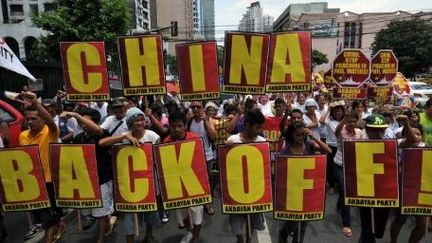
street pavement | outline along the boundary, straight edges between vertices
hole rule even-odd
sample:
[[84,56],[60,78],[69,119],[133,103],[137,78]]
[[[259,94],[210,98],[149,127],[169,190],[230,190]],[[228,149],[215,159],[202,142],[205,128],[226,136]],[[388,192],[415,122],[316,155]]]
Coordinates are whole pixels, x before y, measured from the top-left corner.
[[[344,237],[341,231],[341,218],[335,208],[337,196],[336,194],[331,195],[327,194],[326,203],[326,209],[324,220],[320,221],[316,221],[308,223],[304,243],[341,242],[358,242],[360,231],[360,221],[357,208],[351,208],[353,237],[349,238]],[[228,216],[221,214],[221,206],[218,199],[216,199],[216,212],[214,216],[205,215],[201,231],[200,243],[235,243],[236,239],[230,230]],[[66,217],[65,221],[67,224],[66,232],[62,239],[57,242],[63,243],[96,243],[97,227],[94,226],[86,231],[78,231],[76,216],[76,211]],[[7,213],[5,216],[5,224],[9,235],[5,242],[23,242],[23,238],[28,226],[25,213]],[[178,243],[186,231],[177,228],[177,222],[175,213],[171,212],[170,222],[155,228],[154,233],[156,242],[161,243]],[[278,243],[278,232],[281,222],[273,219],[271,212],[266,215],[266,230],[254,233],[252,243]],[[124,230],[121,223],[122,217],[120,216],[119,221],[111,235],[106,238],[105,242],[110,243],[116,243],[125,242]],[[409,235],[411,230],[415,224],[414,218],[411,216],[402,229],[399,236],[399,242],[403,243],[408,241]],[[393,218],[392,214],[387,224],[386,231],[384,238],[376,241],[379,243],[390,242],[390,223]],[[143,242],[145,234],[145,228],[141,224],[140,233],[135,242]],[[43,231],[34,238],[25,243],[42,242]],[[432,231],[427,234],[427,237],[420,242],[432,242]]]

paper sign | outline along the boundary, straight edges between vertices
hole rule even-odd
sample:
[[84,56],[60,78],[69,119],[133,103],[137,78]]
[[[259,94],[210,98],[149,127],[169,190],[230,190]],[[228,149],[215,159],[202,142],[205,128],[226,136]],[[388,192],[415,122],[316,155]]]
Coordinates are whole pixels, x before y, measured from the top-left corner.
[[274,216],[276,219],[302,221],[319,220],[323,219],[325,207],[326,163],[326,155],[316,155],[314,156],[277,156],[276,163],[276,178],[275,205]]
[[270,151],[273,152],[277,153],[281,150],[283,143],[279,126],[282,119],[283,118],[273,117],[266,117],[265,120],[263,127],[263,134],[265,139],[269,142],[270,146]]
[[265,93],[265,84],[267,68],[267,62],[270,38],[269,34],[251,33],[227,32],[225,38],[224,77],[223,92],[229,93],[252,94],[261,94]]
[[263,212],[268,212],[273,210],[272,196],[270,156],[269,143],[252,143],[250,144],[236,144],[219,146],[218,151],[220,166],[221,185],[222,195],[222,212],[228,214],[258,213]]
[[395,55],[392,50],[380,50],[371,60],[371,75],[370,79],[378,86],[389,86],[396,75],[398,70],[398,61]]
[[332,72],[334,80],[342,87],[358,87],[364,82],[369,79],[370,69],[370,60],[364,54],[361,50],[353,49],[345,49],[337,55],[333,63],[332,68]]
[[96,157],[94,144],[50,144],[50,158],[53,183],[56,195],[56,204],[58,207],[73,208],[98,208],[102,207]]
[[411,90],[409,84],[409,82],[402,73],[398,72],[392,83],[394,94],[395,94],[399,97],[409,97],[411,94]]
[[208,42],[181,44],[176,45],[177,52],[179,77],[181,98],[184,101],[217,99],[220,97],[219,92],[219,85],[218,78],[219,80],[217,57],[217,48],[215,40]]
[[225,142],[228,138],[230,135],[227,131],[227,126],[229,122],[229,119],[225,118],[215,118],[214,120],[214,124],[216,132],[216,136],[214,141],[213,142],[215,146],[217,146],[225,143]]
[[118,41],[122,75],[123,88],[125,96],[138,95],[146,95],[165,94],[166,92],[162,44],[162,39],[161,35],[143,35],[139,36],[131,36],[119,37]]
[[399,207],[398,173],[397,158],[397,144],[396,140],[363,140],[359,141],[343,141],[343,149],[345,189],[345,204],[352,206],[377,207]]
[[332,75],[332,69],[329,69],[328,71],[324,73],[324,78],[323,76],[324,82],[324,84],[327,89],[333,89],[334,86],[335,88],[335,82]]
[[391,102],[393,92],[393,88],[391,87],[368,87],[368,98],[372,101],[378,104],[387,104]]
[[0,149],[0,195],[1,205],[4,212],[37,210],[38,209],[51,207],[47,192],[45,182],[37,145]]
[[401,214],[412,215],[417,215],[432,216],[432,149],[428,148],[418,148],[416,149],[404,149],[402,155],[403,159],[402,166],[403,164],[402,187]]
[[109,90],[109,83],[105,55],[104,42],[61,42],[60,45],[61,55],[63,67],[63,72],[66,88],[66,97],[68,101],[102,101],[110,99]]
[[161,186],[161,191],[163,203],[166,210],[180,208],[184,208],[211,203],[212,201],[206,164],[204,146],[201,138],[193,139],[155,145],[155,156],[157,168]]
[[299,31],[297,32],[279,32],[271,34],[269,56],[268,67],[269,67],[267,79],[266,90],[268,92],[276,92],[274,93],[298,91],[299,92],[305,92],[310,91],[311,87],[311,39],[310,32],[306,31]]
[[156,211],[157,207],[155,187],[155,180],[153,166],[152,147],[152,143],[143,143],[139,147],[130,145],[118,146],[113,147],[113,161],[115,184],[114,198],[116,211],[129,212],[141,212]]
[[361,99],[366,99],[367,97],[367,89],[363,88],[357,88],[339,87],[334,87],[333,90],[333,98],[336,99],[344,99],[348,100]]

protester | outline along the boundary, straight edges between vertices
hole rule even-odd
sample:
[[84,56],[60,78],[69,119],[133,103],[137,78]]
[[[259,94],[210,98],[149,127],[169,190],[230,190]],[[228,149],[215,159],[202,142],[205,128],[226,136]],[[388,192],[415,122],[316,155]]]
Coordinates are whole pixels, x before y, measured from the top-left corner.
[[[243,131],[234,135],[230,136],[227,140],[227,144],[241,143],[262,142],[267,141],[261,136],[262,132],[263,126],[265,119],[260,110],[256,109],[250,109],[244,116],[244,127]],[[230,219],[231,229],[236,236],[238,243],[245,243],[245,238],[244,236],[245,232],[245,228],[247,215],[235,214],[230,214],[229,217]],[[264,230],[265,227],[264,222],[264,215],[261,213],[250,214],[251,226],[251,230]]]
[[[313,134],[313,133],[303,122],[299,121],[291,124],[286,132],[285,141],[285,147],[281,153],[281,154],[286,155],[304,155],[323,154],[327,154],[331,153],[330,147]],[[285,221],[279,233],[279,243],[286,243],[289,235],[293,236],[292,242],[299,243],[303,242],[305,232],[307,224],[305,221]],[[300,223],[300,237],[298,234],[299,230],[297,229]]]
[[[418,148],[425,147],[428,145],[422,141],[423,128],[418,124],[411,127],[408,116],[401,115],[396,118],[399,123],[403,126],[403,132],[404,138],[400,139],[398,142],[401,148]],[[426,229],[427,216],[415,216],[416,221],[416,225],[411,232],[408,243],[415,243],[420,242],[425,233]],[[391,239],[390,243],[397,243],[398,236],[400,231],[402,227],[405,223],[407,219],[407,215],[402,215],[400,208],[396,209],[395,217],[391,224],[390,233]]]
[[308,98],[305,102],[305,106],[306,112],[303,117],[303,120],[306,126],[306,127],[310,129],[314,135],[316,137],[320,138],[320,130],[319,125],[320,127],[319,120],[319,115],[316,111],[318,107],[318,106],[314,99]]
[[425,103],[424,110],[424,112],[420,113],[420,118],[419,116],[420,121],[420,125],[422,125],[424,133],[423,132],[424,142],[427,144],[432,144],[432,98]]
[[29,129],[20,133],[19,138],[19,143],[21,146],[30,145],[38,145],[40,154],[40,158],[45,179],[46,187],[51,204],[51,208],[43,209],[32,211],[33,215],[37,221],[41,222],[42,227],[45,231],[45,242],[50,243],[62,237],[65,226],[61,219],[63,213],[61,209],[56,206],[54,188],[52,181],[51,174],[49,154],[49,143],[56,143],[59,139],[59,130],[51,115],[47,111],[37,100],[36,94],[28,91],[22,93],[26,101],[31,105],[26,108],[25,116],[28,123]]
[[[154,132],[145,128],[145,114],[141,110],[136,107],[132,107],[127,110],[125,118],[126,123],[129,131],[116,136],[112,136],[104,138],[99,141],[99,145],[103,147],[108,147],[112,145],[120,143],[133,145],[138,146],[143,143],[150,142],[153,144],[156,144],[160,142],[160,137]],[[144,242],[147,243],[154,242],[153,227],[157,226],[160,221],[159,216],[157,212],[148,212],[142,214],[144,222],[146,223],[146,234]],[[124,227],[125,225],[126,241],[128,243],[134,243],[134,222],[132,213],[126,213],[123,221]],[[157,184],[156,188],[159,188]],[[159,189],[158,190],[159,194],[160,193]]]
[[[180,229],[186,227],[187,232],[181,240],[181,243],[193,242],[195,243],[199,242],[199,238],[203,216],[203,205],[181,209],[176,210],[179,225]],[[199,137],[198,135],[191,132],[187,132],[187,119],[184,113],[179,111],[175,111],[168,116],[169,122],[169,136],[163,142],[171,142],[185,140]]]
[[94,109],[100,113],[101,119],[99,120],[103,121],[108,115],[107,111],[108,105],[108,103],[103,101],[100,101],[96,102],[92,102],[90,106],[93,110]]
[[267,116],[272,115],[272,110],[274,102],[269,100],[269,99],[268,95],[259,95],[258,100],[258,107],[263,115],[266,117]]
[[115,135],[119,135],[128,132],[128,128],[126,124],[125,117],[126,112],[127,108],[127,102],[125,98],[123,97],[118,97],[114,98],[110,105],[110,107],[115,115],[108,116],[103,123],[102,123],[100,127],[105,130],[107,130],[110,136]]
[[69,118],[71,117],[75,118],[83,129],[83,132],[74,137],[73,143],[80,144],[95,144],[95,151],[97,164],[97,168],[102,204],[103,208],[97,208],[89,210],[91,214],[95,219],[99,230],[97,243],[103,243],[104,241],[105,235],[109,235],[112,231],[114,224],[110,224],[110,219],[111,215],[114,211],[113,202],[112,182],[113,178],[112,166],[111,159],[108,153],[97,144],[103,138],[108,136],[108,132],[97,125],[100,120],[100,113],[94,109],[88,108],[82,108],[75,112],[68,112],[66,111],[61,114],[61,117]]
[[359,116],[354,113],[346,114],[342,121],[338,124],[335,130],[335,136],[337,140],[337,151],[334,158],[334,162],[333,166],[334,170],[334,174],[338,188],[339,196],[337,202],[337,209],[341,210],[342,224],[342,233],[347,237],[352,237],[351,220],[351,215],[350,208],[344,204],[344,177],[343,170],[342,143],[347,140],[352,140],[365,139],[366,137],[365,133],[361,129],[356,128],[358,123]]

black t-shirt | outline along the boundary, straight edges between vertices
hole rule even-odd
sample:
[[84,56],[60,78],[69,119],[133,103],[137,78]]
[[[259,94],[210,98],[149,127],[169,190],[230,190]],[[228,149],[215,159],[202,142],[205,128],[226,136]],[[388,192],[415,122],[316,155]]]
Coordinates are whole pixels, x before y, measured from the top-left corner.
[[113,179],[112,163],[112,159],[110,151],[110,147],[100,147],[98,144],[99,140],[105,137],[109,136],[108,131],[104,130],[104,134],[101,136],[95,135],[91,136],[87,136],[85,132],[83,132],[74,137],[73,143],[78,144],[95,144],[95,149],[97,165],[98,172],[99,178],[99,184],[102,185],[108,181]]

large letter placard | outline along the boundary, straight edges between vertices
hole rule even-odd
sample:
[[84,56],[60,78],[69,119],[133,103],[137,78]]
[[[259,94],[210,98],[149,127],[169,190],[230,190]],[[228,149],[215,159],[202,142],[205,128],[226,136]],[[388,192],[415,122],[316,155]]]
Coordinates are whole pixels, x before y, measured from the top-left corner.
[[25,211],[46,208],[50,207],[50,203],[46,190],[44,177],[41,164],[37,145],[3,149],[0,150],[0,197],[3,211],[7,212],[16,211]]
[[273,207],[272,199],[271,182],[270,150],[268,143],[252,143],[248,144],[238,144],[218,146],[218,152],[220,165],[223,213],[230,214],[255,213],[272,211]]
[[58,207],[75,208],[95,208],[102,207],[96,157],[94,144],[50,144],[51,167],[53,182],[56,194],[56,203]]
[[218,78],[219,78],[217,58],[217,49],[215,40],[210,42],[202,42],[176,45],[179,71],[179,75],[181,99],[185,101],[198,100],[217,99],[220,97],[219,92],[219,83]]
[[162,40],[161,35],[144,35],[140,36],[135,36],[119,37],[118,42],[122,73],[122,78],[124,93],[125,96],[136,95],[166,94],[166,92],[162,45]]
[[155,145],[155,155],[158,174],[160,179],[162,199],[164,204],[164,209],[171,209],[189,207],[199,205],[207,204],[212,202],[205,158],[205,153],[202,138],[193,139],[169,143]]
[[403,149],[403,162],[402,191],[402,198],[401,202],[402,214],[413,215],[421,215],[432,216],[432,149],[428,148],[418,149]]
[[269,58],[269,67],[266,88],[267,92],[284,92],[299,91],[301,92],[310,91],[311,87],[311,39],[310,32],[302,31],[297,32],[273,33],[271,35]]
[[67,94],[66,98],[70,101],[96,101],[109,100],[109,85],[105,54],[104,46],[104,42],[61,42],[60,45],[61,55],[63,67],[63,71]]
[[319,220],[323,218],[325,207],[325,199],[326,155],[316,155],[314,156],[277,156],[276,163],[276,182],[275,203],[274,218],[284,220],[293,220],[300,221]]
[[115,146],[113,149],[113,158],[115,185],[115,207],[117,211],[130,212],[138,212],[157,211],[157,204],[156,200],[154,171],[152,153],[152,143],[144,143],[139,147],[127,145],[121,146]]
[[230,33],[226,33],[225,40],[225,57],[224,64],[225,70],[224,77],[223,92],[230,93],[257,94],[261,94],[265,93],[265,83],[267,68],[267,62],[270,36],[268,34],[250,33],[238,33],[232,32]]
[[353,206],[378,207],[399,207],[399,202],[397,152],[397,145],[396,140],[363,140],[361,141],[343,141],[343,148],[344,167],[345,183],[345,204]]

